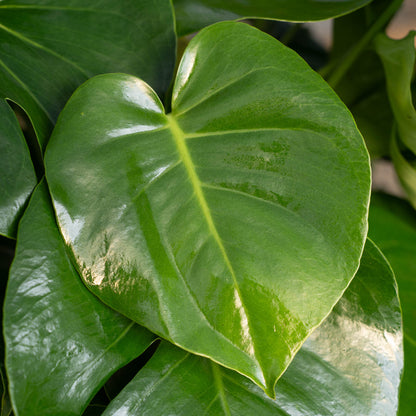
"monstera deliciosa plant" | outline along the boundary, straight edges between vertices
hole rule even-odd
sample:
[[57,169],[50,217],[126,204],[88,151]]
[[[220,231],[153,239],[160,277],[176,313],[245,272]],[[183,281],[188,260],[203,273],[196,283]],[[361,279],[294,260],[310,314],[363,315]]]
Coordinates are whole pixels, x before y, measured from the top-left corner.
[[[1,0],[0,5],[0,217],[4,347],[1,364],[2,388],[1,416],[133,415],[346,416],[412,415],[415,404],[415,286],[416,215],[406,200],[371,192],[370,156],[392,158],[412,206],[416,207],[416,116],[413,104],[414,33],[401,40],[391,40],[382,33],[402,3],[396,0],[293,1],[139,0],[67,0]],[[300,22],[334,18],[333,47],[329,54],[312,42]]]

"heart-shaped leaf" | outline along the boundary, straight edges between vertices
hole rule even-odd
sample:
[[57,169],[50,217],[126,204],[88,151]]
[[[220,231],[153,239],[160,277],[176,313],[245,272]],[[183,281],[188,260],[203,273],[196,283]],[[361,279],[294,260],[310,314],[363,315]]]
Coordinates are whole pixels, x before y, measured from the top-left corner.
[[185,34],[194,32],[204,27],[216,22],[227,20],[246,18],[261,18],[300,22],[301,21],[313,21],[326,19],[342,15],[364,6],[373,0],[328,0],[324,1],[318,0],[275,0],[271,1],[267,0],[247,0],[243,2],[239,0],[229,0],[225,1],[217,0],[173,0],[178,30],[178,34]]
[[32,121],[42,149],[44,148],[58,114],[73,91],[84,81],[94,75],[109,72],[126,72],[140,76],[154,87],[158,92],[163,93],[169,85],[174,64],[175,46],[174,22],[171,3],[167,0],[117,0],[71,0],[63,2],[59,0],[3,0],[0,4],[0,97],[8,98],[17,103],[28,113]]
[[370,180],[368,158],[362,139],[348,111],[328,86],[294,53],[269,36],[247,25],[238,23],[219,23],[199,33],[188,46],[181,63],[173,92],[172,113],[166,115],[155,93],[143,82],[131,76],[116,74],[96,77],[85,84],[73,95],[60,117],[46,154],[46,172],[61,230],[87,286],[105,303],[172,342],[190,351],[206,356],[249,377],[273,395],[273,386],[306,338],[330,311],[345,289],[357,269],[364,244]]
[[370,226],[369,231],[371,237],[382,249],[392,266],[397,279],[403,313],[405,365],[400,391],[399,416],[412,416],[416,405],[416,310],[415,306],[416,300],[416,264],[415,260],[416,246],[416,211],[405,201],[391,196],[379,194],[373,194],[371,200],[369,222]]
[[37,188],[21,221],[18,234],[17,252],[10,273],[5,302],[4,328],[6,347],[6,363],[11,397],[16,414],[20,416],[66,416],[80,415],[92,397],[110,375],[119,368],[142,353],[154,339],[154,335],[104,305],[85,288],[71,263],[56,224],[46,185],[42,183]]
[[24,208],[31,193],[37,182],[35,172],[30,157],[30,153],[22,133],[15,115],[10,107],[5,101],[0,99],[0,153],[1,157],[0,170],[0,234],[9,237],[16,238],[17,224],[20,219]]
[[178,349],[167,343],[163,343],[149,362],[109,406],[102,416],[119,415],[158,415],[195,416],[204,415],[251,416],[255,415],[270,416],[391,416],[396,414],[402,361],[402,350],[401,317],[395,281],[389,265],[375,246],[368,241],[359,271],[348,289],[327,319],[308,339],[276,386],[276,401],[271,400],[257,387],[240,375],[225,369],[210,361]]

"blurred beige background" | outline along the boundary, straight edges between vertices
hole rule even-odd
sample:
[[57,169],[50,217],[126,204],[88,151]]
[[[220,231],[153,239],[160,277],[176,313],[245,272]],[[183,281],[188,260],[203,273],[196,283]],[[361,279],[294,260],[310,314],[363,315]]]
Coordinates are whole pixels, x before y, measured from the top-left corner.
[[[372,162],[373,185],[373,189],[383,191],[404,198],[405,194],[401,186],[394,168],[391,162],[386,160],[377,160]],[[416,30],[416,0],[405,0],[400,9],[392,21],[387,29],[387,33],[391,38],[398,39],[402,38],[407,35],[410,30]],[[331,44],[332,20],[325,21],[306,24],[313,35],[319,42],[330,50]],[[416,38],[415,43],[416,46]]]
[[416,30],[416,0],[405,0],[401,8],[388,28],[387,33],[390,37],[397,39],[402,38],[411,30]]

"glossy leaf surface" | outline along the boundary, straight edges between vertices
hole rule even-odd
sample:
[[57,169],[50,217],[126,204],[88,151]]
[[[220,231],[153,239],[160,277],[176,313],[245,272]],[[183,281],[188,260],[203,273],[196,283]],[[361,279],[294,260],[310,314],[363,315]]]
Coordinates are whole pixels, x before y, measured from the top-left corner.
[[59,113],[72,92],[83,82],[94,75],[109,72],[125,72],[138,75],[148,82],[160,93],[165,92],[169,84],[174,64],[175,39],[172,9],[169,0],[93,0],[86,2],[82,0],[69,0],[64,2],[57,0],[2,0],[0,6],[0,96],[18,103],[30,116],[42,147],[44,147]]
[[213,23],[221,21],[245,18],[260,18],[293,21],[311,21],[327,19],[350,12],[371,2],[371,0],[345,0],[341,1],[335,0],[298,0],[294,1],[290,0],[250,0],[246,1],[236,0],[229,0],[225,1],[215,0],[173,0],[177,22],[178,32],[181,35],[194,32]]
[[304,344],[285,373],[276,384],[277,399],[273,401],[248,380],[205,359],[185,352],[167,343],[162,344],[149,362],[109,406],[102,416],[155,415],[197,416],[201,415],[272,416],[348,416],[355,415],[378,416],[393,416],[396,411],[402,361],[401,338],[401,318],[395,283],[391,270],[383,257],[374,245],[368,241],[359,271],[343,297],[326,320]]
[[273,394],[273,386],[305,339],[329,312],[344,290],[357,269],[367,229],[366,218],[369,188],[368,155],[350,114],[328,86],[293,52],[272,38],[247,25],[238,23],[220,23],[204,30],[191,42],[184,55],[173,91],[172,114],[166,115],[154,92],[140,80],[126,75],[111,75],[96,77],[85,84],[74,94],[61,115],[46,154],[46,172],[61,230],[87,286],[105,303],[165,338],[188,350],[211,358],[246,375]]
[[403,312],[405,364],[403,378],[401,383],[399,413],[400,416],[412,416],[416,407],[416,310],[416,264],[415,260],[416,246],[416,214],[413,208],[404,200],[381,194],[373,194],[369,217],[370,227],[369,231],[370,235],[382,249],[392,266],[398,282],[401,304]]
[[5,101],[0,99],[0,209],[0,234],[9,237],[16,238],[17,224],[23,212],[24,208],[31,193],[37,182],[35,172],[31,160],[29,151],[15,115],[10,107]]
[[6,365],[12,402],[18,416],[55,416],[80,415],[93,395],[113,372],[143,352],[154,339],[154,335],[104,305],[85,288],[71,263],[56,225],[46,185],[42,183],[36,190],[21,221],[18,234],[17,253],[11,269],[5,302],[4,328],[6,347]]

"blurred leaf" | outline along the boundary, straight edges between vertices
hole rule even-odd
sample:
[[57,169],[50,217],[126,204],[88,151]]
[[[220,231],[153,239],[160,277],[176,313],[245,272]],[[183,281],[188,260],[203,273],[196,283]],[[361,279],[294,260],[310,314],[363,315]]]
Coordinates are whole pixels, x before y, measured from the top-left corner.
[[392,40],[382,33],[377,37],[375,43],[377,52],[382,60],[386,76],[387,89],[389,98],[396,122],[400,139],[406,147],[416,154],[416,112],[413,104],[411,84],[415,68],[415,58],[416,54],[415,49],[414,42],[416,31],[412,31],[404,38],[400,40]]
[[260,389],[243,377],[208,360],[180,350],[168,343],[162,343],[148,364],[108,407],[102,416],[119,415],[168,415],[183,416],[218,415],[237,416],[335,416],[392,416],[396,412],[402,360],[402,350],[401,315],[394,278],[388,263],[372,243],[368,241],[359,271],[342,298],[327,319],[308,339],[276,386],[276,401],[271,400]]
[[350,113],[327,85],[299,56],[269,36],[245,24],[229,22],[214,25],[201,31],[190,43],[184,54],[173,91],[172,113],[167,115],[156,95],[143,81],[127,75],[113,74],[96,77],[78,89],[61,114],[46,153],[46,173],[62,233],[75,258],[85,283],[102,301],[144,326],[185,349],[208,357],[249,377],[273,395],[273,386],[307,336],[327,315],[344,291],[358,267],[367,229],[366,221],[370,182],[368,154]]
[[[0,416],[10,416],[12,413],[12,408],[8,392],[7,382],[7,378],[5,373],[3,363],[0,368],[0,398],[1,402],[0,407]],[[3,356],[2,359],[3,361]]]
[[259,18],[301,22],[302,21],[311,21],[322,20],[348,13],[365,5],[371,2],[371,0],[328,0],[324,1],[316,0],[275,0],[271,1],[265,0],[229,0],[225,1],[217,0],[173,0],[177,22],[178,31],[179,35],[189,34],[213,23],[221,21],[246,18]]
[[369,224],[370,222],[369,234],[381,248],[391,264],[397,279],[402,309],[403,310],[405,365],[400,394],[399,416],[413,416],[416,408],[416,310],[416,263],[415,259],[416,253],[416,213],[406,201],[391,196],[379,194],[373,194],[370,209]]
[[19,227],[17,242],[17,252],[10,273],[4,308],[4,330],[6,345],[6,364],[13,406],[18,416],[65,416],[81,414],[91,398],[113,372],[142,353],[153,340],[154,336],[104,305],[89,292],[82,283],[69,258],[55,222],[54,215],[46,186],[43,182],[35,191]]
[[[386,90],[384,73],[381,61],[374,49],[373,38],[385,29],[389,22],[401,5],[402,0],[374,0],[371,4],[351,14],[335,19],[333,27],[333,46],[326,76],[344,102],[352,112],[359,128],[363,135],[370,153],[374,157],[385,156],[389,154],[389,145],[393,121],[393,117]],[[348,61],[350,57],[354,58]]]
[[415,67],[415,58],[416,54],[414,45],[415,31],[409,33],[406,37],[400,40],[394,40],[389,38],[385,35],[380,34],[376,39],[375,43],[377,52],[382,60],[386,76],[387,90],[391,106],[397,126],[394,132],[391,147],[391,155],[400,179],[408,195],[410,201],[415,208],[416,206],[416,112],[413,104],[412,89],[412,79]]
[[396,131],[394,131],[391,143],[391,156],[395,166],[396,171],[411,203],[416,209],[416,157],[409,151],[407,151],[401,142]]

